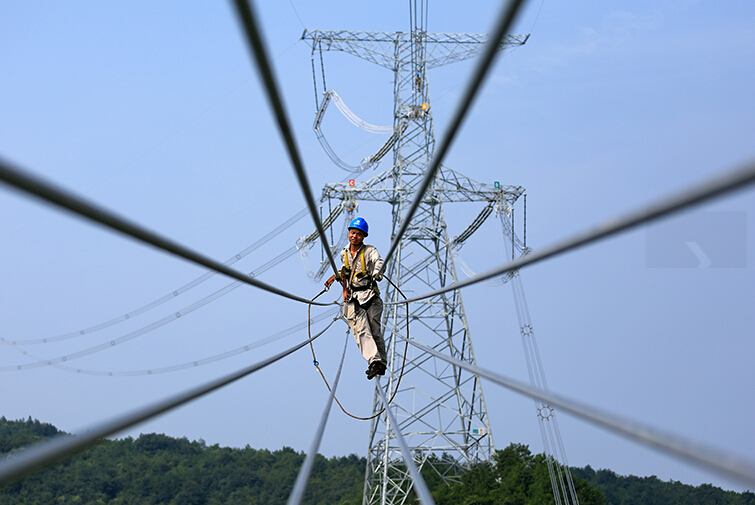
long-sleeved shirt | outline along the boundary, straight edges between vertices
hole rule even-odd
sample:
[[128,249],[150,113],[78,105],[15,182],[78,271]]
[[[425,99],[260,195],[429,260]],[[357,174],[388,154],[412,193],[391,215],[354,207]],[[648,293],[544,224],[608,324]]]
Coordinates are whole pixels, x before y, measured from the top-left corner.
[[[373,296],[379,296],[379,292],[377,288],[377,283],[373,282],[373,278],[378,274],[383,264],[383,260],[375,246],[363,244],[354,256],[350,254],[350,244],[342,251],[341,258],[343,262],[343,266],[340,272],[340,276],[346,279],[351,293],[350,300],[355,300],[361,305],[366,305]],[[362,263],[362,251],[364,259],[364,266]]]

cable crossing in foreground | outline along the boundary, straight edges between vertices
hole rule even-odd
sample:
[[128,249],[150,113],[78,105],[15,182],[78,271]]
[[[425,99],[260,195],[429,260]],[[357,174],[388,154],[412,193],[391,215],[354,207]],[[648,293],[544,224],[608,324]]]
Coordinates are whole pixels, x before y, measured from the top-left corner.
[[[217,291],[187,306],[145,326],[122,336],[89,348],[54,358],[43,359],[16,346],[29,343],[40,343],[40,339],[32,341],[24,341],[10,340],[0,336],[0,343],[10,346],[24,355],[34,358],[36,362],[0,367],[0,372],[9,371],[17,371],[53,365],[55,366],[68,361],[109,349],[143,335],[175,321],[214,301],[243,285],[238,281],[234,281]],[[294,254],[298,250],[297,246],[293,246],[288,250],[274,258],[248,274],[251,277],[255,277],[268,270]],[[193,287],[215,273],[215,272],[210,272],[186,285]],[[60,366],[61,368],[82,373],[82,369]],[[47,343],[51,339],[41,339],[42,343]],[[110,321],[121,322],[121,318]],[[166,297],[157,300],[161,302]],[[113,375],[112,371],[107,375]],[[126,316],[124,320],[130,319]],[[334,211],[338,211],[338,206]],[[153,301],[152,306],[156,306]]]
[[[0,338],[0,341],[8,342],[12,345],[24,345],[45,344],[90,334],[129,320],[174,299],[180,295],[190,290],[219,273],[218,271],[211,270],[186,284],[151,302],[115,318],[82,329],[53,336],[35,339],[19,339],[11,340]],[[303,218],[309,210],[305,207],[280,225],[252,244],[225,261],[224,265],[229,266],[244,258]],[[256,277],[288,258],[304,247],[313,242],[319,237],[319,232],[315,231],[299,239],[296,245],[290,248],[248,274],[251,277]],[[332,209],[329,214],[323,222],[325,229],[330,228],[335,220],[343,211],[345,204],[341,203]],[[242,284],[236,281],[234,288]],[[180,312],[188,310],[184,308]]]
[[54,462],[76,454],[98,443],[105,437],[112,435],[178,407],[234,382],[292,354],[326,332],[332,323],[316,335],[282,352],[251,366],[163,400],[84,430],[79,435],[56,438],[48,442],[44,442],[13,454],[0,461],[0,486],[10,483],[30,472],[38,470]]
[[280,132],[288,152],[292,164],[298,179],[312,218],[318,231],[334,273],[338,271],[333,255],[328,243],[323,226],[319,218],[316,206],[302,161],[285,110],[265,44],[261,37],[261,33],[252,3],[244,0],[234,0],[236,12],[245,34],[251,52],[261,75],[261,79]]
[[271,293],[303,303],[309,303],[309,300],[249,277],[215,260],[205,256],[126,219],[102,207],[96,205],[41,178],[32,175],[27,171],[21,170],[0,159],[0,181],[27,194],[48,202],[87,219],[162,250]]
[[420,503],[424,505],[434,505],[434,501],[424,480],[418,470],[403,435],[399,429],[397,420],[389,407],[389,402],[380,384],[380,376],[376,376],[376,389],[380,397],[390,421],[390,425],[395,435],[408,470],[412,478],[416,492],[419,497]]
[[508,389],[556,407],[590,423],[681,460],[687,461],[705,469],[713,471],[722,476],[733,479],[751,486],[755,486],[755,463],[710,447],[677,436],[671,433],[664,432],[653,427],[612,414],[589,405],[535,388],[524,383],[445,355],[429,347],[412,340],[404,339],[419,349],[451,364],[467,370]]
[[[661,200],[619,217],[608,220],[590,229],[536,252],[528,254],[501,266],[462,281],[458,281],[442,288],[405,300],[409,303],[426,299],[487,280],[578,248],[659,219],[713,199],[744,188],[755,183],[755,160],[741,168],[731,171],[688,189],[668,196]],[[406,302],[386,302],[387,305]]]
[[299,505],[302,500],[320,445],[333,402],[345,359],[349,338],[347,334],[340,363],[327,401],[312,443],[310,449],[300,470],[297,476],[294,487],[287,503],[289,505]]

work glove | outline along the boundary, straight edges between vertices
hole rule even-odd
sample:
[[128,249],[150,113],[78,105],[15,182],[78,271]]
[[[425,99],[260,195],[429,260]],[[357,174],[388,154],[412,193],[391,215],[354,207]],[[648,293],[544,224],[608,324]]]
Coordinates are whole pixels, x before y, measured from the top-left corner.
[[334,276],[325,281],[324,286],[325,284],[326,289],[330,290],[329,289],[334,282],[339,281],[340,283],[340,279],[338,275]]

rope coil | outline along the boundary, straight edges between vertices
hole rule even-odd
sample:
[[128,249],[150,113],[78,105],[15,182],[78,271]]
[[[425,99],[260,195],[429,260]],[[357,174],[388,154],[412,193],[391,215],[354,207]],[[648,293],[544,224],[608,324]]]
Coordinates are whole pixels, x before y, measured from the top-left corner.
[[[345,415],[357,420],[371,420],[379,416],[385,412],[387,406],[391,404],[397,393],[404,373],[409,342],[409,303],[406,301],[406,330],[405,347],[403,355],[401,370],[395,387],[393,393],[385,406],[378,412],[368,417],[361,417],[353,414],[346,410],[337,397],[333,398]],[[317,360],[312,340],[310,340],[309,344],[312,354],[313,362],[329,391],[332,391],[329,383],[319,365],[319,361]],[[386,275],[382,276],[388,281],[405,300],[408,299],[403,293]],[[326,292],[329,288],[326,288],[312,298],[311,302],[314,302],[317,298]],[[311,321],[311,309],[312,303],[308,304],[308,321]],[[308,335],[311,339],[311,325],[308,323]],[[333,320],[344,318],[342,314],[333,319]],[[342,306],[344,304],[337,304]]]

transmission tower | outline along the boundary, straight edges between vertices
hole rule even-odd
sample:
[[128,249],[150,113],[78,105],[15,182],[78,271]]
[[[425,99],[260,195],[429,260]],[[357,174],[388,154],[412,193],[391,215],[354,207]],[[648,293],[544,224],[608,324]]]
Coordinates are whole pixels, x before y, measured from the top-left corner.
[[[326,51],[343,51],[386,68],[394,73],[393,136],[375,156],[366,159],[368,166],[377,162],[392,148],[393,160],[391,168],[367,181],[354,184],[327,184],[323,190],[323,199],[384,202],[391,204],[393,239],[433,157],[435,140],[427,70],[472,57],[481,51],[488,35],[431,33],[425,31],[426,2],[414,2],[410,32],[305,31],[302,37],[312,48],[313,72],[316,56]],[[479,377],[425,353],[409,350],[398,392],[390,407],[422,473],[432,472],[448,483],[457,481],[461,470],[480,460],[489,460],[495,448]],[[522,187],[480,184],[446,167],[441,167],[401,240],[386,273],[407,297],[443,287],[457,280],[452,252],[477,229],[494,208],[507,213],[524,191]],[[410,337],[454,358],[476,364],[469,329],[460,292],[454,291],[412,305]],[[411,501],[411,480],[402,459],[387,417],[385,412],[371,421],[363,504],[399,504]],[[389,374],[383,384],[389,398],[397,385],[402,368],[407,322],[406,309],[398,303],[404,298],[390,286],[386,291],[383,321],[388,353]],[[447,235],[443,204],[455,202],[488,202],[482,212],[465,231],[453,240]],[[503,50],[524,44],[526,36],[508,36],[499,46]],[[325,93],[318,103],[317,131],[329,94]],[[378,413],[383,407],[376,390],[372,413]]]

